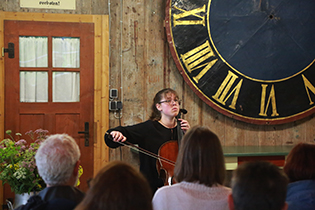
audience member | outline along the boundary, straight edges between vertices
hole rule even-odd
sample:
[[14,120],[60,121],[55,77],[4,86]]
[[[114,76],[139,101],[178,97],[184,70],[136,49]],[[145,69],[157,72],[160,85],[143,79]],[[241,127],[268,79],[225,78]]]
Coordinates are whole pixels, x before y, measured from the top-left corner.
[[228,196],[232,189],[223,186],[226,171],[222,148],[218,137],[206,127],[196,126],[188,131],[183,138],[181,144],[174,171],[175,180],[179,183],[159,188],[156,192],[153,198],[153,210],[189,210],[194,209],[203,210],[221,210],[228,209]]
[[288,210],[315,210],[315,145],[307,143],[300,143],[295,146],[287,156],[286,163],[284,167],[284,171],[289,178],[289,182],[286,200],[288,204]]
[[229,195],[229,206],[230,210],[287,210],[287,203],[285,202],[288,180],[286,176],[278,167],[273,164],[269,162],[246,162],[238,166],[238,168],[234,171],[232,179],[232,194]]
[[30,209],[48,209],[69,210],[74,209],[77,204],[81,202],[84,196],[84,193],[74,187],[78,178],[78,173],[80,153],[79,147],[73,138],[66,134],[56,134],[48,137],[40,146],[35,156],[36,162],[40,176],[42,177],[47,186],[36,196],[31,197],[28,201],[26,205],[21,206],[17,209],[23,210]]
[[152,210],[152,192],[148,183],[144,176],[138,171],[134,168],[126,163],[116,161],[108,164],[101,170],[99,172],[93,180],[91,180],[90,187],[83,201],[77,206],[75,210],[146,210]]

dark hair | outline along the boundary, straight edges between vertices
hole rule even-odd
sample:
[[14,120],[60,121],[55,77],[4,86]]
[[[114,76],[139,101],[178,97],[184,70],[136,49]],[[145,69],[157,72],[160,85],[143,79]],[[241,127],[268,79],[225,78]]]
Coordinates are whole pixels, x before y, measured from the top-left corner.
[[286,195],[288,180],[285,174],[276,166],[269,162],[259,161],[257,162],[246,162],[239,165],[237,169],[233,172],[232,183],[232,194],[235,210],[281,210],[285,204]]
[[288,155],[286,161],[284,168],[284,172],[286,173],[290,180],[290,182],[294,182],[294,181],[315,179],[315,146],[314,144],[304,143],[300,143],[296,145],[295,145]]
[[160,111],[156,108],[156,104],[160,102],[164,96],[165,97],[168,93],[173,94],[175,95],[177,99],[179,98],[177,92],[174,90],[170,88],[166,88],[161,90],[155,95],[155,96],[153,100],[153,105],[152,103],[151,109],[152,111],[149,119],[152,120],[159,120],[161,119],[161,115]]
[[152,206],[151,202],[152,198],[152,192],[148,183],[144,176],[134,168],[128,164],[119,161],[115,161],[110,163],[103,168],[99,172],[96,176],[91,182],[91,186],[82,202],[77,206],[76,210],[87,210],[91,209],[96,210],[152,210]]
[[224,157],[222,149],[221,144],[217,136],[206,127],[200,126],[195,126],[188,131],[184,136],[182,140],[174,171],[175,179],[179,182],[183,181],[192,182],[196,181],[200,183],[210,187],[218,184],[222,185],[224,181],[226,172],[225,167]]

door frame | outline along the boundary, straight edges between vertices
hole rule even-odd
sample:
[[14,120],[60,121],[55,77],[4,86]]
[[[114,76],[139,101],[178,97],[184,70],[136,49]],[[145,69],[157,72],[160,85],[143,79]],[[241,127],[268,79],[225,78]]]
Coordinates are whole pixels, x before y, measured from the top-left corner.
[[[109,89],[108,91],[109,83],[109,20],[108,15],[88,15],[66,14],[42,13],[31,13],[9,12],[0,12],[0,47],[1,53],[3,48],[7,48],[4,44],[4,20],[31,21],[69,22],[75,22],[94,23],[94,68],[94,137],[93,141],[94,151],[94,170],[93,175],[95,176],[97,172],[109,162],[109,149],[104,143],[103,136],[109,125]],[[0,135],[1,141],[4,137],[4,126],[5,90],[5,76],[4,78],[5,71],[4,58],[0,53]],[[3,199],[3,188],[1,183],[0,185],[0,205],[4,204]],[[15,54],[17,51],[15,48]]]

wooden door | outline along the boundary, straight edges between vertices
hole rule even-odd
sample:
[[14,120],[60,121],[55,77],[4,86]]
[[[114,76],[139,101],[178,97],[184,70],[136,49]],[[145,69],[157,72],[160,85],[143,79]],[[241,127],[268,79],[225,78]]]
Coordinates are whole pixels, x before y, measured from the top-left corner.
[[[86,181],[93,177],[93,141],[94,93],[94,23],[74,23],[52,22],[18,21],[5,21],[4,28],[4,41],[6,46],[10,43],[14,43],[15,47],[15,57],[11,60],[6,54],[5,61],[5,130],[11,129],[14,132],[19,132],[23,134],[28,131],[40,128],[48,130],[50,134],[61,133],[66,133],[74,137],[80,147],[81,155],[81,163],[84,172],[80,179],[81,182],[80,189],[86,191],[88,187]],[[48,43],[47,66],[41,67],[20,67],[19,52],[19,41],[20,37],[45,37]],[[79,39],[79,49],[80,53],[79,60],[79,66],[74,68],[65,66],[54,67],[53,62],[53,40],[56,38],[74,38]],[[47,76],[47,95],[47,101],[35,101],[27,102],[21,99],[20,90],[24,90],[21,86],[20,75],[26,72],[40,72]],[[55,100],[53,96],[55,90],[53,78],[60,73],[66,73],[78,75],[79,79],[79,93],[78,100],[70,101]],[[84,131],[88,122],[89,126],[89,146],[84,135],[77,132]],[[7,185],[4,191],[4,199],[13,196]]]

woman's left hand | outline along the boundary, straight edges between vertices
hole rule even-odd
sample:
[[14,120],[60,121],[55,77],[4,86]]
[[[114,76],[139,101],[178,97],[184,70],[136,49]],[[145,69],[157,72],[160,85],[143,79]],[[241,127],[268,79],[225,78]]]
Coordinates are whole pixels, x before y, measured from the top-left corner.
[[180,122],[181,128],[184,132],[185,133],[190,127],[190,126],[187,120],[182,119],[178,119]]

